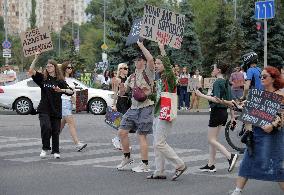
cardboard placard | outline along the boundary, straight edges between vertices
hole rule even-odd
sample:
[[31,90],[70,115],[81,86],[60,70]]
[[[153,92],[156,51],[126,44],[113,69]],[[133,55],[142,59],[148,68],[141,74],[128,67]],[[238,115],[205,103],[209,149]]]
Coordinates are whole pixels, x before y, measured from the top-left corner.
[[128,46],[128,45],[136,43],[138,41],[141,29],[142,23],[142,18],[134,20],[133,24],[131,28],[131,30],[129,34],[126,42],[126,46]]
[[280,107],[283,97],[280,95],[266,91],[264,91],[256,89],[251,89],[246,103],[243,111],[240,117],[240,120],[246,123],[250,123],[255,126],[262,127],[271,123],[275,119],[276,115],[280,109]]
[[87,110],[88,96],[88,89],[83,90],[77,91],[76,92],[76,113],[83,111],[86,111]]
[[3,83],[7,81],[8,80],[8,76],[5,74],[0,74],[0,83]]
[[214,77],[211,78],[204,78],[204,88],[211,89],[213,89],[213,83],[218,79]]
[[108,62],[107,61],[105,62],[99,62],[95,64],[96,69],[99,69],[105,71],[108,67]]
[[36,51],[40,51],[41,53],[46,51],[53,50],[53,44],[51,38],[50,32],[47,27],[43,27],[41,28],[37,28],[21,33],[21,40],[23,51],[25,57],[33,56],[34,55]]
[[179,49],[181,48],[181,44],[183,39],[183,35],[185,23],[185,15],[175,13],[171,11],[161,8],[149,5],[145,5],[144,10],[144,12],[140,36],[146,39],[151,40],[156,42],[159,40],[165,45],[169,45],[169,46],[174,48]]
[[188,81],[187,92],[193,92],[199,88],[199,79],[197,78],[189,78]]

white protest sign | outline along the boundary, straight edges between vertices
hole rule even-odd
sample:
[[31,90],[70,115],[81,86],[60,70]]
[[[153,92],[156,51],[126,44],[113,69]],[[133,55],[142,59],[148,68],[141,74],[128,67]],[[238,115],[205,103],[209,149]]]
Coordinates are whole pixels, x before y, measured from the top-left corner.
[[50,33],[47,27],[43,27],[41,28],[37,28],[21,33],[21,41],[23,49],[24,56],[26,57],[34,55],[36,51],[40,51],[41,53],[47,51],[52,50],[53,48],[53,46]]
[[193,92],[199,88],[200,87],[199,84],[199,79],[197,78],[190,78],[189,77],[188,82],[187,92]]
[[164,44],[174,48],[179,49],[181,48],[181,44],[183,39],[183,35],[185,23],[185,15],[175,13],[171,11],[157,7],[149,5],[145,5],[140,36],[146,39],[151,40],[156,42],[159,40]]
[[211,78],[204,78],[204,88],[211,89],[213,88],[213,83],[218,79],[214,77]]

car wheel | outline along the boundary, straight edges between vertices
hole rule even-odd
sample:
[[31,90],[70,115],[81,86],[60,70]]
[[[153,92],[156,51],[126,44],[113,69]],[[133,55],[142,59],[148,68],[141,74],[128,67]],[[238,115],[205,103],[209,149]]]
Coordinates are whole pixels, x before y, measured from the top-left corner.
[[33,108],[33,106],[31,100],[27,98],[20,98],[16,100],[15,105],[15,109],[18,114],[22,115],[26,115],[30,113]]
[[106,102],[103,99],[99,98],[94,98],[90,100],[88,106],[89,104],[88,108],[91,113],[95,115],[98,115],[105,114],[107,105],[106,106]]

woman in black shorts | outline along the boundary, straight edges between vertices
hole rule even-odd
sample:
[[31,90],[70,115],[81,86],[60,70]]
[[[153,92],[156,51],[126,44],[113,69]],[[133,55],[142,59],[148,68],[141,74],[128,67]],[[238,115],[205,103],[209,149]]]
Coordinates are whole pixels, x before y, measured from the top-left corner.
[[[212,75],[217,78],[213,85],[213,90],[211,96],[206,95],[202,94],[199,90],[195,91],[196,95],[204,98],[210,101],[209,103],[211,110],[210,116],[208,133],[209,151],[209,157],[208,164],[200,168],[200,171],[205,172],[216,172],[215,163],[216,151],[218,150],[228,159],[229,165],[228,171],[231,172],[235,166],[238,156],[237,154],[233,154],[228,151],[222,144],[218,142],[218,136],[222,128],[226,124],[228,117],[227,108],[225,105],[219,104],[215,97],[220,99],[231,100],[231,92],[229,82],[224,76],[228,69],[228,65],[222,62],[217,62],[219,63],[215,65],[213,70]],[[231,110],[231,119],[234,119],[234,114]]]

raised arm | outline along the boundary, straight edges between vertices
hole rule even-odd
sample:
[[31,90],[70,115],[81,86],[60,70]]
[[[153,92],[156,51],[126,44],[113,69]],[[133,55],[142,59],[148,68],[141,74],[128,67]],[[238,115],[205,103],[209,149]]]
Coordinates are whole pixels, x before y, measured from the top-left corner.
[[137,44],[143,53],[147,61],[147,64],[151,70],[154,70],[154,65],[155,67],[154,63],[154,59],[152,55],[145,47],[143,43],[144,42],[140,42],[138,39]]
[[34,61],[33,59],[31,66],[30,64],[29,72],[29,76],[30,74],[31,76],[36,74],[35,67],[35,65],[37,61],[38,57],[40,54],[40,52],[36,52],[35,55]]

